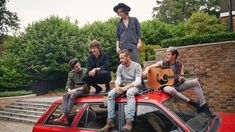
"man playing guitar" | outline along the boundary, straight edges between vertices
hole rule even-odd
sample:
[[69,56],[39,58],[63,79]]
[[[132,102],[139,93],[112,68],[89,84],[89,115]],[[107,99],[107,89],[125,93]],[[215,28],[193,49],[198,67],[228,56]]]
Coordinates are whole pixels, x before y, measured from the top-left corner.
[[[174,97],[181,99],[198,109],[199,114],[200,113],[203,112],[207,114],[208,116],[211,115],[211,111],[209,110],[208,105],[206,102],[205,97],[203,94],[203,92],[198,80],[197,79],[191,80],[185,80],[184,75],[183,68],[183,64],[179,61],[177,59],[179,52],[177,48],[173,47],[169,47],[166,51],[165,60],[159,61],[156,63],[147,67],[146,68],[143,72],[143,77],[146,77],[152,67],[153,68],[158,67],[162,69],[172,69],[174,73],[174,75],[180,75],[174,80],[174,84],[172,85],[164,86],[160,88],[165,92],[168,93]],[[186,90],[191,88],[193,88],[197,97],[197,101],[190,99],[179,92]]]

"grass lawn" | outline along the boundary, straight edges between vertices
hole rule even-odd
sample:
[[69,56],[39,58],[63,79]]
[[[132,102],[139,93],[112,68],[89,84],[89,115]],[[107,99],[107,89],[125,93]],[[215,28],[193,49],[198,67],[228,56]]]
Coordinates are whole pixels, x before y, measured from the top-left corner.
[[18,96],[27,95],[32,94],[32,91],[25,91],[21,90],[23,91],[10,91],[0,92],[0,97],[5,97]]

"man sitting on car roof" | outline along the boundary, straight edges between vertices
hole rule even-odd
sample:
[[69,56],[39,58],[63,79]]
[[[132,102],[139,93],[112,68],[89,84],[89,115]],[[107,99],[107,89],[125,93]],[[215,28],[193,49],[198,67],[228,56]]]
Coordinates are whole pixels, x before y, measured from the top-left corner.
[[61,117],[58,118],[53,120],[54,123],[59,124],[64,124],[64,125],[68,124],[68,118],[67,118],[75,103],[76,98],[83,97],[89,94],[90,90],[90,86],[86,84],[82,81],[82,79],[86,74],[87,70],[85,68],[81,68],[81,66],[78,60],[79,59],[74,58],[69,61],[69,65],[72,70],[69,72],[68,77],[68,78],[65,90],[66,91],[64,95],[63,96],[62,109],[63,113],[62,113]]

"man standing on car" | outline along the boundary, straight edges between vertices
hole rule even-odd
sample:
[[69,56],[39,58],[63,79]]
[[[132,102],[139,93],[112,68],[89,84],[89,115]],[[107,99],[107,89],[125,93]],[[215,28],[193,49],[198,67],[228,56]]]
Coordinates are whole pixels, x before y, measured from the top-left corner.
[[113,8],[113,9],[121,18],[119,22],[117,23],[116,28],[116,52],[119,53],[120,51],[121,50],[126,49],[130,52],[132,56],[132,60],[136,62],[139,62],[139,58],[138,51],[142,47],[141,38],[141,28],[138,19],[134,17],[130,17],[129,14],[129,10],[130,12],[131,8],[123,3],[119,3],[118,5]]
[[[141,48],[142,47],[141,36],[141,27],[139,22],[137,18],[129,16],[129,11],[130,13],[131,8],[123,3],[120,3],[112,9],[116,12],[121,18],[119,22],[117,23],[116,28],[116,51],[118,55],[121,49],[122,50],[127,49],[131,54],[132,60],[135,62],[139,63],[139,56],[138,52]],[[146,90],[145,82],[144,84],[143,78],[141,83],[143,91],[145,88]]]
[[78,60],[79,59],[74,58],[69,61],[69,65],[72,70],[69,72],[66,86],[65,91],[66,91],[64,95],[63,94],[62,111],[63,111],[62,115],[58,118],[53,120],[54,123],[58,124],[67,125],[68,123],[68,117],[70,112],[75,104],[76,98],[83,97],[89,94],[90,90],[90,86],[86,84],[82,81],[82,79],[86,74],[87,70],[85,68],[81,68],[81,66]]
[[124,127],[123,126],[124,131],[130,132],[132,128],[132,122],[133,122],[136,110],[136,103],[135,96],[138,92],[140,90],[142,74],[142,70],[140,64],[133,61],[132,61],[130,52],[127,50],[121,50],[119,54],[120,63],[121,63],[118,67],[116,74],[117,73],[115,84],[115,88],[110,91],[108,95],[108,100],[107,104],[108,108],[108,115],[107,124],[99,131],[103,132],[107,132],[110,128],[114,127],[115,109],[115,98],[126,91],[127,101],[127,113],[125,113],[126,123]]

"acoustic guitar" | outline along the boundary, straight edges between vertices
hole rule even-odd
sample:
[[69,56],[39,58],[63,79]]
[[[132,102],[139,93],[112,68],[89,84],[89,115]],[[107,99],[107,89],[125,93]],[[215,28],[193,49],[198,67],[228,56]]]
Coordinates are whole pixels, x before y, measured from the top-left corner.
[[[172,69],[167,69],[155,68],[151,68],[148,74],[148,84],[150,88],[158,89],[164,86],[169,86],[174,84],[174,79],[178,79],[180,75],[174,75],[174,73]],[[200,73],[198,74],[187,74],[183,75],[186,77],[195,76],[193,77],[198,77],[207,76],[207,73]]]

